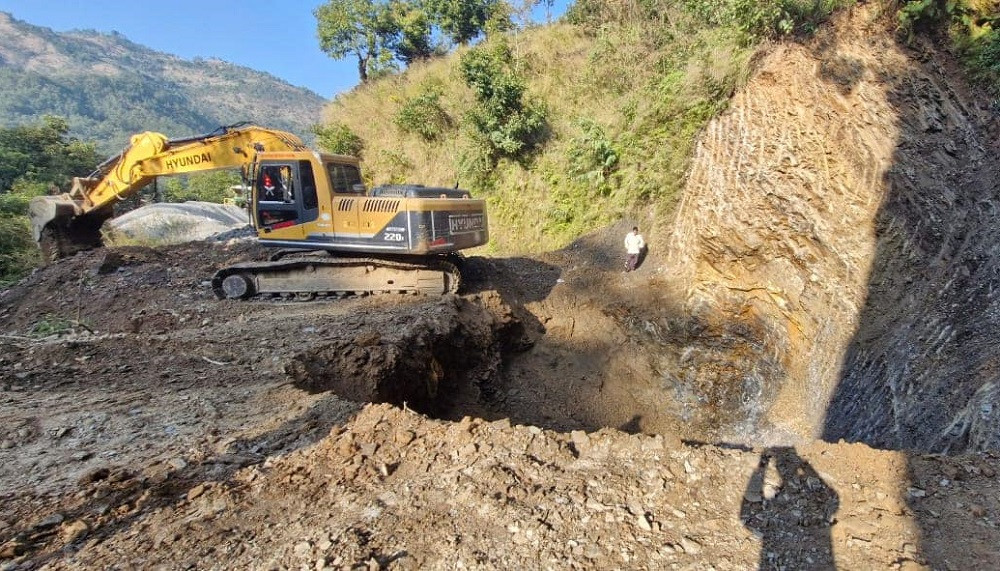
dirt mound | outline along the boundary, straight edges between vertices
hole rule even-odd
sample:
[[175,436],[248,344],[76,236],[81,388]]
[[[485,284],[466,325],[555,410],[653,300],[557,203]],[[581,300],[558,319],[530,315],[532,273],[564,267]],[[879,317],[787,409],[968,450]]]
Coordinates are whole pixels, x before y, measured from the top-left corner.
[[297,386],[311,392],[332,391],[341,396],[359,402],[387,402],[435,414],[446,414],[461,399],[477,403],[498,384],[502,346],[525,342],[511,336],[517,334],[510,326],[517,323],[508,309],[495,293],[491,304],[448,297],[437,303],[422,304],[419,315],[402,312],[387,314],[387,321],[375,326],[368,320],[362,328],[344,330],[326,341],[294,356],[285,369]]

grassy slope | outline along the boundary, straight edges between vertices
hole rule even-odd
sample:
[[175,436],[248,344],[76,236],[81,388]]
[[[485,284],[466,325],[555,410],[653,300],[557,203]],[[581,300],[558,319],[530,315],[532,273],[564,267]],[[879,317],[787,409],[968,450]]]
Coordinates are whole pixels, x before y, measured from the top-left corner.
[[[461,51],[446,58],[414,66],[404,74],[372,82],[336,99],[326,110],[326,121],[343,123],[363,139],[365,167],[371,182],[404,181],[451,186],[458,182],[489,198],[493,250],[510,254],[536,252],[561,247],[580,234],[625,216],[640,219],[668,214],[680,188],[696,132],[724,105],[747,68],[752,50],[740,48],[722,31],[692,26],[679,17],[676,24],[640,22],[613,25],[589,32],[577,26],[562,24],[532,29],[507,37],[531,96],[544,101],[552,136],[527,165],[501,160],[492,183],[475,186],[459,179],[459,158],[471,139],[463,128],[463,116],[474,103],[473,93],[463,82],[457,67]],[[393,121],[402,104],[431,83],[443,87],[442,105],[452,124],[443,137],[430,143],[397,127]],[[619,158],[615,169],[603,178],[599,167],[587,163],[586,150],[599,142],[611,146]],[[602,134],[584,136],[586,121],[600,126]]]
[[[814,31],[832,10],[850,5],[854,0],[691,0],[682,3],[660,0],[605,2],[598,0],[577,0],[591,15],[588,28],[564,24],[532,29],[507,38],[530,94],[545,103],[552,135],[528,165],[502,161],[485,185],[459,179],[460,158],[471,142],[462,118],[475,103],[472,91],[463,83],[457,66],[462,50],[444,59],[416,66],[399,76],[385,78],[337,98],[325,111],[326,122],[340,122],[362,138],[369,182],[405,181],[444,185],[460,184],[489,199],[491,207],[492,250],[510,254],[537,252],[560,247],[586,232],[622,218],[655,224],[667,218],[681,189],[687,164],[700,129],[725,107],[734,90],[749,73],[755,50],[748,39]],[[914,33],[948,37],[974,78],[1000,94],[1000,36],[995,28],[1000,19],[995,0],[958,0],[957,8],[942,12],[934,2],[884,2],[888,26],[895,27],[901,37]],[[430,144],[396,126],[393,121],[402,104],[435,83],[443,89],[441,104],[452,124],[441,137]],[[618,159],[613,169],[601,173],[587,149],[612,149]]]

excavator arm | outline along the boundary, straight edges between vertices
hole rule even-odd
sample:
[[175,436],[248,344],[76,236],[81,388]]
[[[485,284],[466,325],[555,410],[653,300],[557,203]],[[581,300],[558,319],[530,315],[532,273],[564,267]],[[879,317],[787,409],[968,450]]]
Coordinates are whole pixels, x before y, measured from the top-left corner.
[[74,178],[70,192],[61,195],[38,197],[28,205],[35,240],[39,243],[46,261],[50,261],[82,249],[93,247],[100,243],[100,227],[113,213],[113,205],[133,195],[158,177],[236,167],[246,168],[254,162],[257,153],[268,151],[306,151],[304,143],[293,134],[246,124],[240,124],[221,128],[211,133],[189,138],[169,140],[160,133],[146,132],[132,136],[130,143],[121,153],[104,162],[87,178]]

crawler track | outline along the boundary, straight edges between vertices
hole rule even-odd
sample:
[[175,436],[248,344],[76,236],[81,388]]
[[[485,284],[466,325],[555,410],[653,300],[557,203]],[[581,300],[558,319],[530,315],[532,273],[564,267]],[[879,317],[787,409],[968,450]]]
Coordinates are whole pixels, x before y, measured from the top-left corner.
[[395,259],[329,257],[321,255],[305,255],[264,262],[250,262],[233,265],[217,272],[212,281],[213,290],[220,299],[250,299],[256,297],[282,297],[306,301],[319,297],[337,297],[383,293],[438,295],[458,292],[461,277],[456,264],[444,258],[418,262],[413,262]]

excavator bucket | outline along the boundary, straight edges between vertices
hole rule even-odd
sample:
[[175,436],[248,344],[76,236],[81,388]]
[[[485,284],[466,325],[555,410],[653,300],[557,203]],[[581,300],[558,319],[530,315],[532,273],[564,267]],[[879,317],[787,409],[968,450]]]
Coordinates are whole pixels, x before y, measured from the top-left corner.
[[111,210],[95,210],[84,213],[78,202],[65,194],[57,196],[44,196],[33,199],[29,204],[29,214],[34,238],[39,245],[45,262],[50,262],[82,250],[97,247],[101,242],[100,228],[112,214]]

